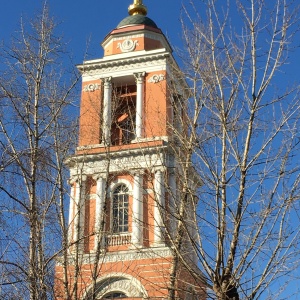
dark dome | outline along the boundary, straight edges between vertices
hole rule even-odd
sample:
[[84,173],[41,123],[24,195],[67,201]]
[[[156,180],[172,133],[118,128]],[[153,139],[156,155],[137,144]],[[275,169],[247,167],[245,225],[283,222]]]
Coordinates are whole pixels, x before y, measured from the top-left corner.
[[125,18],[118,24],[117,28],[120,28],[125,26],[134,25],[146,25],[151,27],[158,28],[154,21],[149,18],[145,16],[140,14],[135,14],[137,15],[131,15]]

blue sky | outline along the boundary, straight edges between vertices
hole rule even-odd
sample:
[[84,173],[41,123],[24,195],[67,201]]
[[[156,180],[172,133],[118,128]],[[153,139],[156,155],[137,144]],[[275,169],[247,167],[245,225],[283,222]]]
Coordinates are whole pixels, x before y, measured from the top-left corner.
[[[105,36],[116,27],[119,22],[128,15],[127,9],[132,0],[87,0],[83,1],[75,0],[48,0],[48,4],[50,8],[50,12],[60,24],[57,33],[63,35],[65,40],[68,44],[68,49],[73,53],[73,60],[75,64],[80,64],[84,58],[88,43],[88,48],[89,58],[100,58],[103,54],[100,44]],[[190,1],[184,0],[144,0],[145,5],[148,7],[148,16],[156,22],[169,39],[170,43],[175,46],[180,45],[181,33],[180,17],[182,2],[188,3]],[[1,6],[0,29],[0,41],[9,42],[12,33],[16,31],[20,28],[20,21],[21,17],[30,18],[42,7],[43,0],[0,0]],[[291,64],[286,69],[287,73],[284,77],[283,83],[290,82],[295,80],[299,81],[300,52],[299,49],[297,51],[290,53]],[[300,299],[296,294],[293,299]],[[299,46],[299,35],[296,41]]]
[[[113,29],[117,26],[120,21],[128,15],[127,8],[134,0],[88,0],[84,1],[76,0],[47,0],[51,13],[60,24],[57,33],[63,36],[73,57],[74,64],[80,64],[84,58],[100,58],[103,54],[102,48],[100,44],[105,36]],[[155,21],[158,26],[169,39],[172,46],[180,46],[181,42],[181,31],[180,16],[183,3],[189,7],[189,0],[144,0],[144,4],[148,7],[148,16]],[[0,41],[4,41],[8,43],[12,33],[20,28],[20,20],[23,15],[25,18],[32,17],[41,7],[44,0],[0,0],[1,6],[0,31]],[[300,51],[299,50],[289,53],[291,64],[285,68],[285,77],[289,83],[298,78],[298,70],[300,66]],[[234,13],[231,17],[232,23],[236,26]],[[295,42],[299,45],[299,35]],[[87,49],[88,56],[84,57]],[[204,11],[198,12],[203,15]]]
[[[55,19],[61,23],[58,28],[58,33],[63,35],[73,54],[75,64],[82,62],[88,44],[89,44],[88,51],[92,58],[98,58],[102,56],[102,49],[100,44],[104,37],[113,29],[117,26],[120,21],[128,15],[127,10],[128,6],[134,1],[130,0],[88,0],[84,1],[74,0],[48,0],[51,14],[55,16]],[[170,39],[173,44],[177,44],[180,39],[180,24],[179,19],[181,7],[181,0],[145,0],[144,3],[148,8],[148,17],[154,20],[157,24]],[[6,1],[2,0],[0,24],[0,41],[9,41],[11,33],[19,29],[20,20],[21,16],[32,17],[42,5],[43,0],[14,0]]]

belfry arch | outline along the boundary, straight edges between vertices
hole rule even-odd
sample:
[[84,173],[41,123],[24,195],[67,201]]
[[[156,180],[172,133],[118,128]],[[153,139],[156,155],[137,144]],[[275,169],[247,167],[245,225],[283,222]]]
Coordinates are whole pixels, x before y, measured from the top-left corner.
[[[121,296],[116,298],[141,298],[145,299],[149,297],[146,290],[139,280],[130,275],[121,273],[110,273],[105,276],[101,277],[97,280],[96,287],[96,299],[106,299],[106,295],[108,300],[110,295],[115,294]],[[87,300],[91,299],[92,286],[90,286],[87,291],[85,295],[83,296],[82,300]],[[126,297],[122,297],[123,294]]]

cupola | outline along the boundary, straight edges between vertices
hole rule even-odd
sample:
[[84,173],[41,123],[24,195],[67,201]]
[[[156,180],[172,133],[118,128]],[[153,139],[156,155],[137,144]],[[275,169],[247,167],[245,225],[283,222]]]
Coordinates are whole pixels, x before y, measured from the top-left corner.
[[144,5],[142,0],[134,0],[134,3],[128,7],[128,11],[129,15],[120,22],[114,30],[113,30],[107,35],[102,43],[102,47],[104,48],[104,56],[107,56],[125,53],[141,51],[148,51],[160,49],[167,49],[167,51],[171,52],[171,47],[161,31],[153,20],[147,16],[147,7]]

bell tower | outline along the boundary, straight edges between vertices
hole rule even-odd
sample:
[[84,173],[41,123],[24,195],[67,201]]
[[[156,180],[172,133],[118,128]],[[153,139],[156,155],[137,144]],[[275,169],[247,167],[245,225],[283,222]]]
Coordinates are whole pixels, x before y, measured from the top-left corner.
[[[75,153],[67,162],[70,172],[71,197],[70,201],[68,238],[69,242],[68,275],[69,286],[76,284],[74,291],[80,299],[146,298],[153,299],[168,298],[174,250],[170,239],[176,228],[176,197],[178,197],[178,166],[173,152],[174,128],[179,131],[186,130],[177,122],[182,106],[180,92],[184,94],[186,86],[183,80],[174,75],[178,67],[172,55],[172,50],[166,38],[154,21],[147,17],[147,9],[142,0],[135,0],[128,8],[129,15],[118,24],[103,40],[104,58],[85,61],[78,68],[82,75],[82,86],[79,128],[79,143]],[[183,267],[179,277],[177,297],[181,299],[197,295],[198,299],[204,299],[203,282],[199,283]],[[63,292],[64,268],[58,263],[56,267],[56,289],[58,299],[64,299]],[[190,261],[196,261],[194,252],[190,250]],[[179,86],[176,92],[169,87],[175,85]]]

